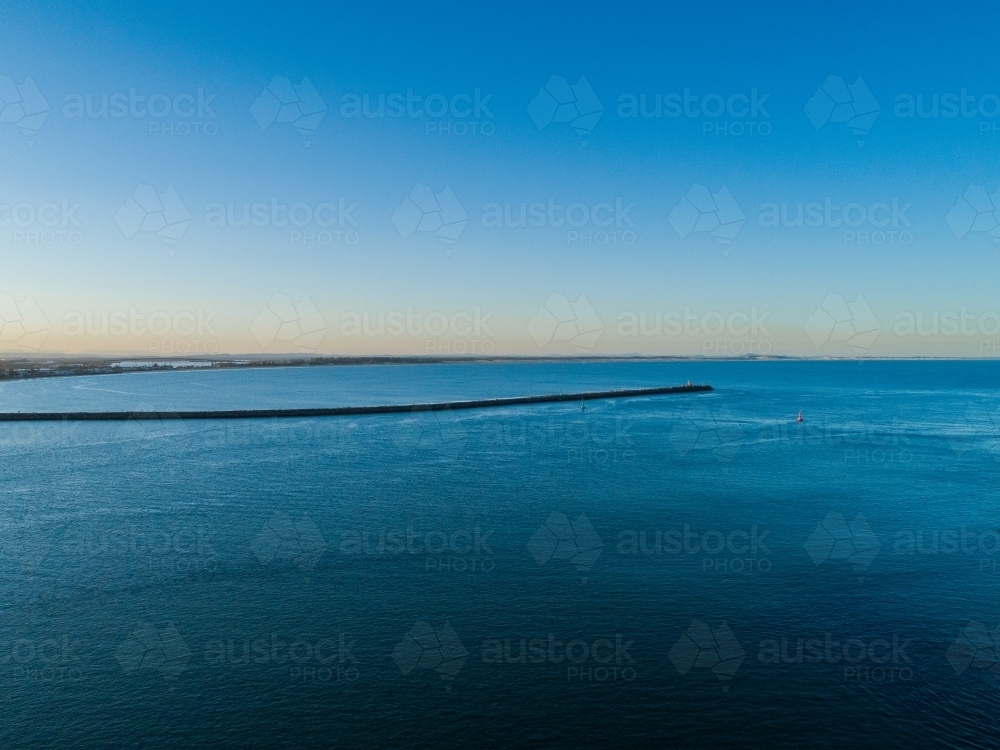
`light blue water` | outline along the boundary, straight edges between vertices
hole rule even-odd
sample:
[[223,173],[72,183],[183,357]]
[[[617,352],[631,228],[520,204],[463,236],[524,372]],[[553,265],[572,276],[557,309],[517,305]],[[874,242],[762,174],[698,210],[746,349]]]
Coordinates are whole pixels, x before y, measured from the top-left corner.
[[96,747],[281,746],[643,746],[993,746],[1000,726],[1000,684],[990,671],[1000,648],[997,559],[1000,555],[1000,365],[977,362],[676,362],[353,367],[142,373],[0,384],[0,410],[212,409],[412,402],[695,382],[715,385],[711,394],[523,407],[448,413],[269,421],[0,424],[0,677],[5,695],[0,745]]

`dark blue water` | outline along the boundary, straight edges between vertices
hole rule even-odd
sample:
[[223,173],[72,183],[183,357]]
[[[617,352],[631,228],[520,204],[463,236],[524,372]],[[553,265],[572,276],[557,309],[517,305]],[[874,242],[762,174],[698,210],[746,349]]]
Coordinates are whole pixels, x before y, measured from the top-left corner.
[[695,382],[717,386],[711,394],[523,407],[451,413],[270,421],[0,424],[0,680],[4,692],[0,746],[118,747],[679,746],[843,747],[908,746],[995,747],[1000,729],[1000,489],[1000,365],[979,362],[679,362],[356,367],[154,373],[7,383],[0,386],[0,410],[222,408],[403,402]]

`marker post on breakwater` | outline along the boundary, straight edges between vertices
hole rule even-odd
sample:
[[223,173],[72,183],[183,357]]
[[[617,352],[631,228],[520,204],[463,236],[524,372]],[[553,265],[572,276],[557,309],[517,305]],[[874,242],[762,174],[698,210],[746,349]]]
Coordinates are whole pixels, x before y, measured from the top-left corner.
[[445,411],[549,403],[601,400],[705,392],[714,390],[710,385],[688,384],[681,386],[625,389],[566,394],[554,394],[418,404],[398,404],[362,406],[274,409],[177,411],[85,412],[0,412],[0,421],[112,421],[176,419],[181,420],[315,417]]

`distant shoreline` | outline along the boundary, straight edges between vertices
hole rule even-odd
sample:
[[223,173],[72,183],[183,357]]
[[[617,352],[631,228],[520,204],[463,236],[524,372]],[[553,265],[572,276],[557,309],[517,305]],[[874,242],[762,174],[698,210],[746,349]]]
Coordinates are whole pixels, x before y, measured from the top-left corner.
[[246,356],[230,355],[211,357],[143,357],[132,355],[118,357],[96,356],[34,355],[15,358],[0,358],[0,381],[51,377],[118,374],[132,372],[176,371],[180,370],[278,368],[318,366],[475,364],[641,362],[673,362],[830,361],[1000,361],[998,358],[951,357],[809,357],[774,355],[747,355],[728,357],[716,357],[696,355],[650,355],[504,356],[482,355],[457,356],[419,355],[374,355],[368,356],[346,355],[321,355],[306,357],[299,355]]

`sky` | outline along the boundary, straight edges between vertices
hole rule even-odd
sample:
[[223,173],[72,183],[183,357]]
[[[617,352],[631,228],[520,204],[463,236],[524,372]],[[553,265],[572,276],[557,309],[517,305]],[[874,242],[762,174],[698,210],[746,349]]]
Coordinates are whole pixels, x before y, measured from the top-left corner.
[[993,357],[1000,354],[1000,229],[1000,86],[994,40],[1000,8],[983,2],[936,10],[910,4],[564,3],[391,4],[111,3],[64,4],[16,1],[5,4],[0,34],[0,353],[188,355],[212,354],[775,355],[822,357]]

